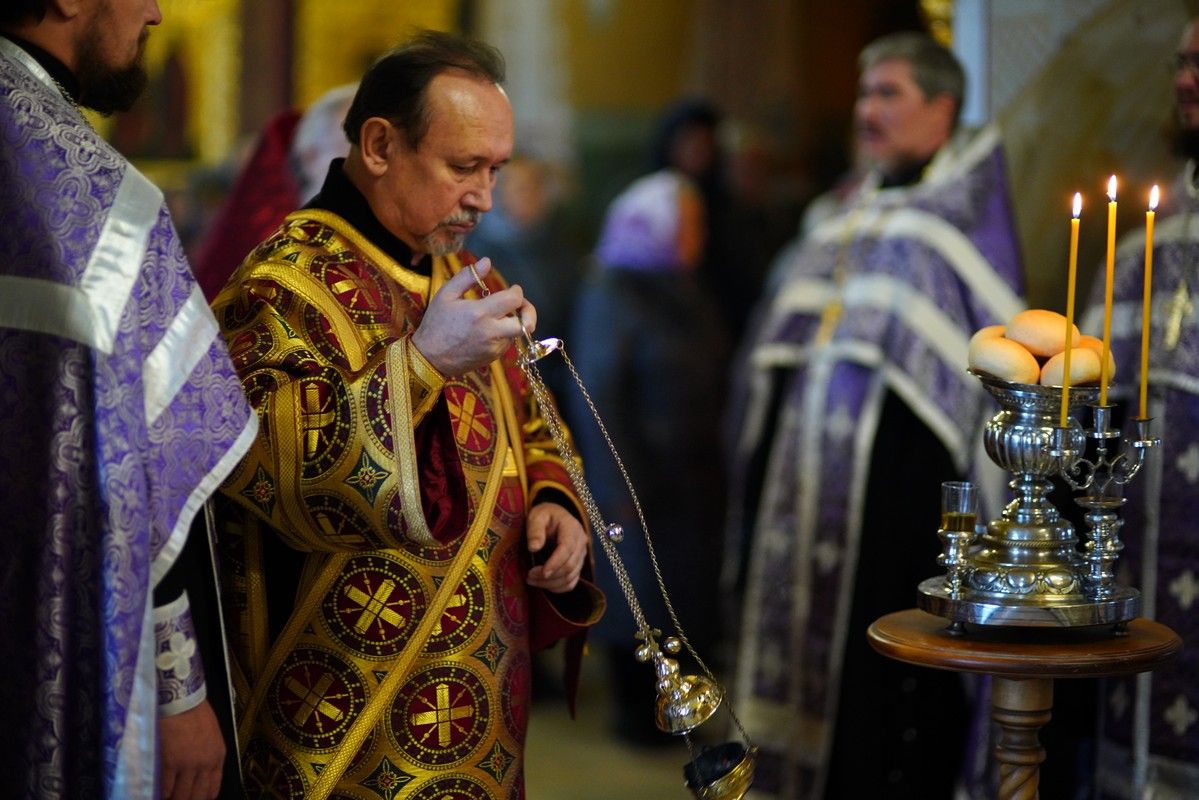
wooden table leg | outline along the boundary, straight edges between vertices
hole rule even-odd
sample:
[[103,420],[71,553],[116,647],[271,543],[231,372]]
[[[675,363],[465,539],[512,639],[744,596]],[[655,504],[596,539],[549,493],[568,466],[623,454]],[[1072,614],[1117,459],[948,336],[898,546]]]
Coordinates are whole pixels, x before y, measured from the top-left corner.
[[1050,720],[1053,701],[1053,681],[1049,678],[1014,679],[994,676],[991,696],[992,718],[1001,728],[1000,740],[993,751],[999,764],[1000,783],[997,800],[1036,800],[1039,796],[1039,767],[1047,755],[1038,738],[1039,729]]

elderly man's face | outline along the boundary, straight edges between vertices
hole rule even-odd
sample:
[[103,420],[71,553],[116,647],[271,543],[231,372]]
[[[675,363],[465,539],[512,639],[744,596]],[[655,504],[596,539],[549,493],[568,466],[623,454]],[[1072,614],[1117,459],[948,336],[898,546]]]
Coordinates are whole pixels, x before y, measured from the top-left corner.
[[893,59],[876,63],[860,77],[858,98],[855,107],[855,129],[859,153],[869,165],[891,174],[926,161],[947,141],[952,130],[953,102],[946,96],[928,98],[914,80],[911,65],[905,60]]
[[447,72],[435,76],[426,91],[430,117],[428,132],[414,151],[400,137],[389,151],[385,177],[389,205],[380,218],[393,233],[419,252],[442,255],[457,251],[482,214],[492,207],[492,194],[499,169],[510,160],[513,147],[513,114],[506,95],[496,84],[463,73]]
[[129,109],[145,87],[147,78],[142,62],[145,43],[149,35],[149,27],[163,21],[157,0],[92,0],[85,12],[90,16],[80,27],[81,32],[75,43],[75,59],[74,72],[81,84],[80,103],[105,114]]
[[1176,56],[1174,76],[1174,88],[1177,118],[1181,128],[1188,132],[1199,132],[1199,20],[1193,20],[1184,30]]

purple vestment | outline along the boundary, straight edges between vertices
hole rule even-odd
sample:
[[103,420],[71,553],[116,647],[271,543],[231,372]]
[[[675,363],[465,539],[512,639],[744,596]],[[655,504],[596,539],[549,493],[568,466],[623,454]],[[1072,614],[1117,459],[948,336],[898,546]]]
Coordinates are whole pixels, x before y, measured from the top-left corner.
[[[980,443],[980,426],[995,410],[976,379],[966,372],[968,339],[977,328],[1005,321],[1024,306],[1019,298],[1020,267],[1001,151],[995,132],[987,129],[961,147],[946,146],[914,187],[878,190],[865,186],[841,212],[821,223],[776,267],[775,288],[747,354],[735,466],[734,503],[754,515],[733,703],[761,753],[754,797],[820,798],[824,794],[847,636],[864,637],[865,630],[847,630],[855,589],[853,578],[866,533],[862,526],[871,453],[885,396],[894,393],[966,471]],[[768,451],[762,487],[745,485],[751,453]],[[907,464],[920,471],[922,453],[911,453]],[[777,401],[777,424],[765,424]]]
[[[1167,192],[1155,226],[1152,294],[1148,416],[1154,418],[1154,433],[1163,439],[1161,446],[1151,451],[1144,468],[1127,487],[1121,536],[1126,548],[1118,565],[1121,581],[1143,591],[1143,615],[1169,626],[1183,638],[1184,647],[1177,660],[1151,673],[1105,681],[1102,699],[1097,798],[1187,798],[1199,796],[1199,659],[1199,623],[1195,614],[1199,593],[1199,322],[1199,200],[1193,186],[1195,164],[1191,161],[1184,175]],[[1124,237],[1116,254],[1111,346],[1117,365],[1113,397],[1128,401],[1128,417],[1136,414],[1142,328],[1144,229]],[[1102,284],[1084,327],[1090,331],[1102,330]],[[1167,335],[1174,326],[1179,334],[1172,347]],[[1175,310],[1174,298],[1181,300],[1181,310]]]
[[0,505],[6,520],[0,540],[0,652],[4,664],[0,689],[0,778],[6,796],[152,798],[156,779],[156,680],[151,593],[180,552],[194,517],[253,440],[257,427],[213,318],[189,270],[160,192],[99,137],[55,88],[50,77],[23,49],[0,37],[0,316]]

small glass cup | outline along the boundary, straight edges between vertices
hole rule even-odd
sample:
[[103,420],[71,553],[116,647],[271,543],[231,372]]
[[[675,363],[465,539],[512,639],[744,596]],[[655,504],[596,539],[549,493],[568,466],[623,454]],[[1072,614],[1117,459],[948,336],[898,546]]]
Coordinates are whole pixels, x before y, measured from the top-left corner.
[[946,481],[941,484],[941,530],[974,534],[976,525],[978,502],[978,494],[976,488],[972,483],[964,481]]
[[977,505],[977,491],[972,483],[960,481],[942,482],[941,526],[938,534],[943,543],[943,551],[937,561],[947,569],[946,588],[950,597],[955,599],[960,596],[967,565],[966,550],[976,535]]

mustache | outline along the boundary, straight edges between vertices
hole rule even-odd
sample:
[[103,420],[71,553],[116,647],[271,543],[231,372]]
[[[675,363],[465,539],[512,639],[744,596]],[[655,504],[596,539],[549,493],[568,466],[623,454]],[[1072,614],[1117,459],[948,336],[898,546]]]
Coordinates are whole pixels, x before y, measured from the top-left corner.
[[446,226],[464,224],[476,225],[481,217],[481,212],[474,210],[469,210],[456,214],[443,220],[442,225]]

